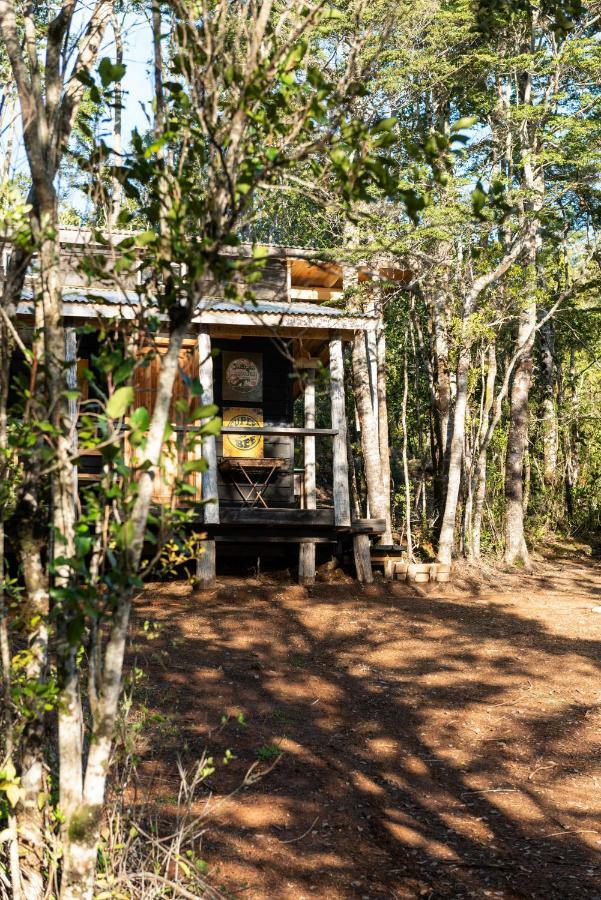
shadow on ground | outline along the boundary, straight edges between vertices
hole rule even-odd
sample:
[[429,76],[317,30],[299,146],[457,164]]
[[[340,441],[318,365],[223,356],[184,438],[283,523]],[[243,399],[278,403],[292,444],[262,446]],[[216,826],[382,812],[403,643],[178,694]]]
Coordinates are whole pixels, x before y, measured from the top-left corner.
[[[154,793],[165,819],[173,815],[177,785],[175,758],[190,764],[207,748],[218,764],[209,784],[219,801],[238,785],[251,762],[266,768],[279,750],[283,756],[265,777],[215,806],[202,846],[214,883],[244,898],[363,898],[456,897],[601,898],[601,773],[599,668],[601,661],[601,616],[590,611],[599,599],[600,568],[582,559],[549,563],[538,577],[517,576],[428,595],[404,585],[318,585],[310,589],[275,581],[226,579],[209,594],[191,593],[185,584],[151,585],[138,606],[132,661],[146,671],[143,759],[138,771],[138,796]],[[237,757],[227,766],[220,763],[227,748]],[[141,627],[147,619],[158,623],[158,629]]]

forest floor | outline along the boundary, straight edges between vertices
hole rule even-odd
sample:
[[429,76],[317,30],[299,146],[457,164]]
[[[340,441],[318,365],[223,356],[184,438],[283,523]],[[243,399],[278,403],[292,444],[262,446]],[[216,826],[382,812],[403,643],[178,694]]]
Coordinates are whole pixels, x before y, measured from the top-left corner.
[[[137,714],[142,746],[136,786],[138,801],[152,799],[158,814],[168,820],[175,816],[178,786],[176,758],[190,766],[206,749],[215,761],[202,853],[209,865],[208,881],[228,897],[285,900],[368,898],[601,898],[601,562],[571,546],[554,545],[536,560],[535,575],[466,570],[449,585],[426,585],[423,591],[406,584],[319,584],[307,589],[274,578],[221,580],[214,591],[201,595],[182,583],[150,585],[136,608],[135,661],[147,673]],[[253,762],[265,775],[233,795]],[[236,756],[227,766],[222,762],[226,749]]]

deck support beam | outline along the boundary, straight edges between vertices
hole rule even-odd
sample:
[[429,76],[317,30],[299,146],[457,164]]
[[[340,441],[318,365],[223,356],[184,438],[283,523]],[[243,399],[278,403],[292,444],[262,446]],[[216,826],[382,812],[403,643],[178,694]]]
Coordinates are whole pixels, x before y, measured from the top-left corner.
[[[219,500],[218,496],[216,440],[214,435],[204,435],[202,443],[202,455],[207,464],[206,471],[202,473],[203,521],[208,524],[219,524]],[[213,361],[210,335],[207,325],[201,325],[198,337],[199,367],[199,379],[202,390],[202,405],[214,404],[213,373]],[[197,576],[200,587],[210,587],[214,582],[216,574],[216,555],[214,538],[202,542],[197,562]],[[200,424],[204,424],[204,419]]]
[[197,586],[201,589],[207,589],[213,587],[215,583],[216,571],[216,543],[214,539],[201,540],[197,560]]
[[342,341],[339,332],[332,332],[329,344],[330,368],[330,386],[332,426],[337,432],[333,439],[333,493],[335,526],[347,526],[351,524],[349,481],[349,470],[347,450],[347,429],[344,384],[344,371],[342,347]]
[[370,540],[368,534],[364,533],[353,534],[353,548],[357,580],[362,583],[373,583],[373,576],[371,562]]
[[[316,510],[316,443],[314,435],[305,435],[304,440],[304,487],[305,505],[308,510]],[[315,542],[302,542],[299,547],[299,580],[301,584],[311,584],[315,582],[316,549]],[[314,375],[312,369],[307,369],[304,375],[304,424],[307,429],[315,429],[315,384]]]
[[[70,364],[66,370],[65,377],[69,391],[74,392],[78,390],[77,364],[77,332],[75,327],[65,327],[65,362]],[[78,448],[78,434],[77,429],[78,407],[78,399],[72,395],[68,400],[68,414],[69,426],[71,430],[71,439],[73,455],[76,456]],[[78,474],[77,465],[73,464],[74,497],[77,497],[78,481]]]

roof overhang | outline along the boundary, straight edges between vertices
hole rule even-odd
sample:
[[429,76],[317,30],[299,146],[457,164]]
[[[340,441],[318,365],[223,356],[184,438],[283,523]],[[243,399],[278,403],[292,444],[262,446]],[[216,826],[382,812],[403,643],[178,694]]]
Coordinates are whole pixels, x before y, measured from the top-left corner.
[[[355,314],[344,309],[312,303],[301,303],[297,302],[206,299],[199,306],[192,320],[193,325],[231,326],[238,329],[248,327],[255,332],[258,327],[272,334],[281,331],[335,330],[344,331],[370,330],[376,326],[378,319],[377,315]],[[168,322],[168,317],[163,313],[153,311],[152,306],[142,306],[137,295],[132,292],[121,293],[94,289],[89,291],[64,291],[63,296],[63,316],[67,319],[85,320],[110,319],[120,318],[132,321],[143,313],[154,314],[161,320]],[[25,291],[17,313],[22,316],[31,316],[34,310],[30,292]]]

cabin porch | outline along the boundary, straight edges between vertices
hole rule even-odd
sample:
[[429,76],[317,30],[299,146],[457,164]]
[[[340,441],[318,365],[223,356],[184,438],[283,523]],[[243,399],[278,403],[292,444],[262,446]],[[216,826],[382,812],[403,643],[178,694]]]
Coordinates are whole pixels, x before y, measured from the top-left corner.
[[[280,326],[275,338],[264,325],[242,328],[234,338],[234,323],[202,323],[198,337],[200,378],[204,399],[215,402],[223,416],[221,436],[206,438],[202,449],[208,466],[203,476],[199,521],[206,536],[198,562],[198,579],[201,585],[209,585],[214,581],[217,547],[225,543],[298,544],[299,580],[307,584],[315,579],[316,544],[352,545],[360,580],[371,580],[370,536],[384,533],[386,522],[376,519],[360,519],[352,515],[349,482],[350,465],[345,394],[344,345],[357,339],[368,340],[369,331],[376,326],[376,317],[351,316],[341,310],[313,306],[310,311],[294,312],[301,321]],[[325,384],[329,410],[324,414]],[[231,371],[240,381],[232,386]],[[243,310],[229,313],[241,317]],[[324,487],[324,474],[330,482]]]

